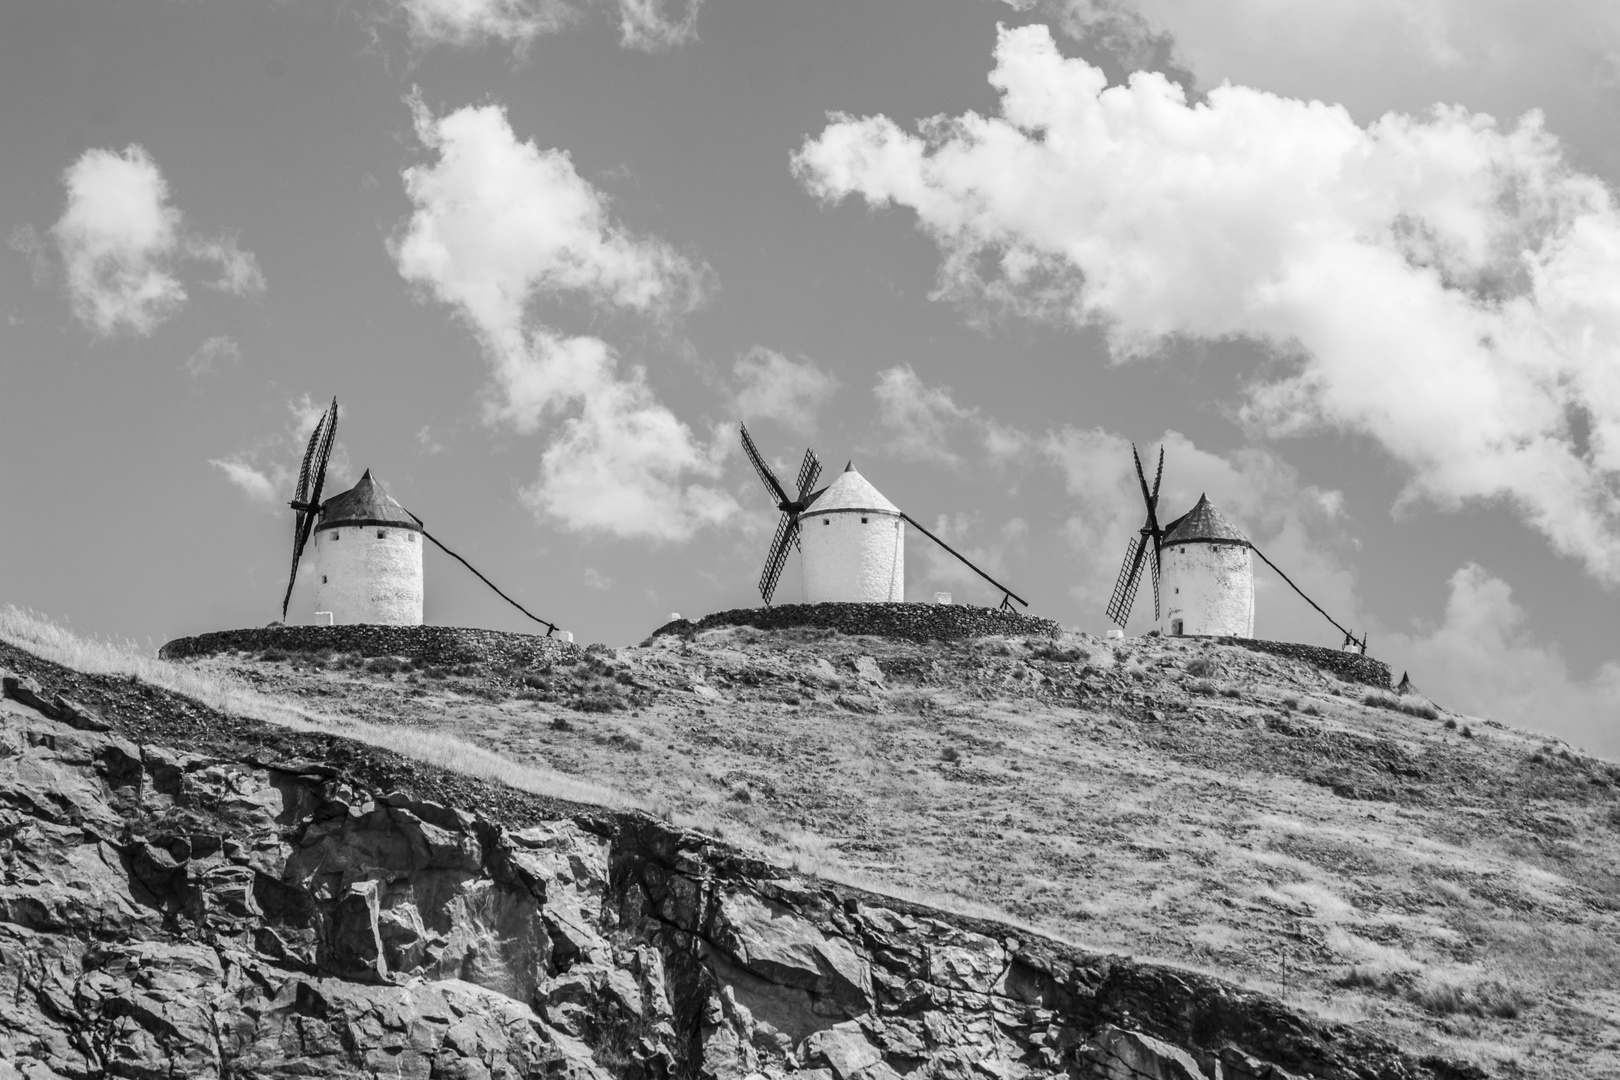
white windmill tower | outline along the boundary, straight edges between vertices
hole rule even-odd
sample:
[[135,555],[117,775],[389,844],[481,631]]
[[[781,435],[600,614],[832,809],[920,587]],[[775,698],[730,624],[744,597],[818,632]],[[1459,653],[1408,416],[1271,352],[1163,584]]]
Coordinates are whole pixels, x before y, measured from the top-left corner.
[[556,625],[529,612],[458,555],[426,531],[422,521],[387,494],[368,469],[352,489],[322,500],[325,476],[334,443],[339,407],[335,398],[319,420],[306,449],[291,507],[296,511],[292,567],[281,613],[285,620],[304,548],[314,539],[316,615],[329,614],[333,625],[366,624],[418,626],[423,623],[423,545],[428,540],[469,569],[476,577],[530,619],[547,627],[547,637],[558,630]]
[[796,497],[790,498],[763,459],[743,425],[741,435],[745,452],[782,514],[758,585],[764,601],[770,603],[790,549],[796,546],[802,553],[803,591],[805,603],[844,602],[871,603],[904,602],[904,553],[905,525],[909,524],[1004,592],[1003,608],[1014,600],[1027,607],[1027,602],[1001,585],[898,508],[850,465],[830,486],[818,491],[812,489],[822,467],[812,451],[807,450],[798,475]]
[[815,497],[800,516],[798,541],[802,555],[803,591],[805,602],[904,602],[904,521],[899,509],[857,471],[851,462],[835,481]]
[[1255,606],[1253,544],[1202,495],[1192,510],[1166,528],[1160,546],[1160,582],[1163,594],[1162,633],[1171,636],[1194,635],[1253,637]]
[[329,499],[322,505],[315,531],[315,604],[317,612],[330,612],[334,624],[422,625],[423,619],[423,547],[421,526],[372,478],[369,468],[353,488]]

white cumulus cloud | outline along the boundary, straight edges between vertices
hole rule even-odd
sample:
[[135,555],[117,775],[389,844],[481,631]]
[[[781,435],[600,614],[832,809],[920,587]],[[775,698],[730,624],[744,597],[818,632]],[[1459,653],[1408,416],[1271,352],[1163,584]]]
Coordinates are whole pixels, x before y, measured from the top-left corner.
[[1363,129],[1342,109],[1225,84],[1191,106],[1178,85],[1149,72],[1110,88],[1098,68],[1061,56],[1045,26],[1001,31],[991,81],[1001,94],[1000,116],[937,117],[910,133],[885,117],[836,117],[794,159],[797,173],[814,195],[907,207],[944,252],[938,294],[1041,317],[1104,325],[1120,358],[1143,356],[1171,337],[1246,338],[1264,344],[1276,365],[1257,370],[1244,413],[1257,430],[1274,434],[1329,427],[1365,432],[1405,467],[1410,482],[1405,496],[1450,508],[1469,500],[1506,500],[1560,552],[1579,558],[1604,583],[1620,583],[1620,291],[1620,214],[1603,182],[1570,168],[1534,113],[1509,128],[1453,107],[1418,118],[1392,113]]
[[212,264],[219,276],[204,284],[239,295],[263,290],[265,284],[252,254],[240,249],[229,235],[205,236],[188,229],[179,210],[170,204],[169,186],[146,149],[133,144],[120,153],[95,147],[86,151],[63,174],[67,205],[52,231],[62,263],[66,288],[75,316],[102,337],[123,331],[146,336],[184,305],[188,296],[178,273],[185,262]]
[[765,418],[774,420],[796,431],[807,433],[815,429],[817,412],[833,395],[838,385],[837,379],[807,358],[791,359],[779,352],[757,345],[738,358],[732,372],[739,388],[735,396],[735,409],[743,419]]
[[1510,585],[1472,562],[1451,575],[1446,609],[1440,624],[1412,632],[1385,633],[1374,652],[1397,659],[1424,692],[1446,708],[1548,732],[1598,752],[1612,755],[1620,752],[1620,664],[1610,661],[1586,679],[1573,675],[1558,648],[1535,639],[1526,627],[1526,614],[1513,599]]
[[392,251],[402,276],[455,310],[478,337],[491,367],[495,393],[485,418],[528,435],[549,426],[550,440],[541,458],[539,479],[525,494],[533,508],[570,528],[660,540],[681,540],[732,515],[735,501],[713,485],[728,445],[721,429],[704,442],[658,400],[641,367],[623,367],[608,344],[597,337],[564,335],[529,314],[537,300],[579,299],[595,307],[669,319],[701,303],[708,273],[659,240],[633,235],[611,219],[605,198],[576,172],[567,153],[518,140],[499,106],[466,107],[437,118],[415,102],[417,132],[436,160],[406,169],[402,178],[415,210]]

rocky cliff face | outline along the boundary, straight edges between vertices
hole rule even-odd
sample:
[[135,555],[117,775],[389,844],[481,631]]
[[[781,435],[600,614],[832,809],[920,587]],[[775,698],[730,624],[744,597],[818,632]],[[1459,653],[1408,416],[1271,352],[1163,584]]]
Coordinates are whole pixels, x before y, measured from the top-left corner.
[[799,1073],[814,1080],[1066,1076],[1143,1080],[1448,1077],[1481,1075],[1437,1060],[1417,1061],[1349,1029],[1309,1022],[1270,1000],[1193,975],[1149,967],[790,874],[653,819],[545,802],[332,739],[262,729],[144,686],[63,671],[10,650],[0,657],[55,686],[8,674],[0,707],[0,1078],[279,1076],[724,1078]]

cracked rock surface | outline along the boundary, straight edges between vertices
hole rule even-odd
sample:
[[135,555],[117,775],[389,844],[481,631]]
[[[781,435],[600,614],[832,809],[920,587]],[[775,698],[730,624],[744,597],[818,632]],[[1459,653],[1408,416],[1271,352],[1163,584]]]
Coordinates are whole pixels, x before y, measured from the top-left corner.
[[328,737],[265,732],[243,753],[221,753],[219,731],[248,735],[252,722],[213,715],[213,736],[173,746],[152,736],[209,720],[204,707],[163,692],[75,676],[98,693],[99,712],[14,676],[0,705],[0,1079],[68,1077],[734,1077],[802,1075],[815,1080],[1065,1076],[1139,1080],[1453,1077],[1483,1074],[1436,1060],[1419,1061],[1350,1029],[1308,1021],[1269,999],[1193,975],[1087,953],[998,926],[799,877],[645,816],[549,804]]

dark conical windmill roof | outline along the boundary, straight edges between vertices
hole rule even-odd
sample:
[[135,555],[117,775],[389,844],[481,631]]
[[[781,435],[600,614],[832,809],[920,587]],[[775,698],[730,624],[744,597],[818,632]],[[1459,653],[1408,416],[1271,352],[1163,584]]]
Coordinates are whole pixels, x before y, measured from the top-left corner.
[[1248,540],[1236,527],[1207,500],[1207,496],[1201,495],[1194,508],[1167,528],[1162,546],[1189,543],[1220,543],[1252,546]]
[[385,525],[416,530],[421,528],[399,503],[386,494],[381,485],[374,480],[368,468],[354,488],[325,500],[322,505],[319,527],[330,527],[340,525]]

